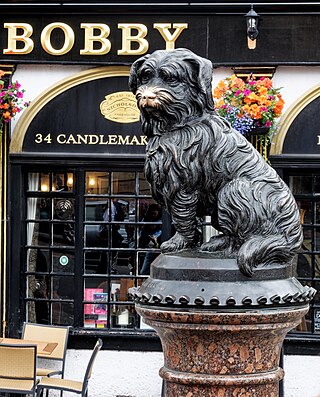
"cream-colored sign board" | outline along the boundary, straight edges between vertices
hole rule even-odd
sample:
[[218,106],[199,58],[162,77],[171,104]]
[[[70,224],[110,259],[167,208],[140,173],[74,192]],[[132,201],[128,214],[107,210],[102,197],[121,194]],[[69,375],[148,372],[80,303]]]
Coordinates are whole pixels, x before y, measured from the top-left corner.
[[105,100],[100,104],[100,110],[103,116],[108,120],[120,123],[130,123],[139,121],[140,116],[140,112],[137,106],[137,102],[135,96],[130,92],[116,92],[105,96]]

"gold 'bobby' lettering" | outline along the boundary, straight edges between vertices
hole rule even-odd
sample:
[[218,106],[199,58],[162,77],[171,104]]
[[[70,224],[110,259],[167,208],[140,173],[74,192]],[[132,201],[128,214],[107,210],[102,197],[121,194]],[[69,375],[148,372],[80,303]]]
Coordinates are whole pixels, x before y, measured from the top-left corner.
[[122,123],[130,123],[139,121],[140,116],[140,112],[137,106],[136,99],[132,92],[126,91],[121,92],[116,92],[105,96],[105,100],[100,104],[100,110],[103,116],[107,119],[115,122]]
[[[73,48],[75,41],[75,34],[72,28],[68,24],[61,22],[53,22],[44,27],[40,36],[40,42],[43,50],[51,55],[58,56],[65,55]],[[101,23],[81,23],[80,28],[84,30],[84,48],[80,50],[80,55],[104,55],[110,52],[112,44],[109,38],[110,34],[110,29],[109,25]],[[148,29],[146,25],[139,23],[119,23],[117,27],[122,31],[122,48],[117,51],[118,55],[128,56],[145,54],[149,48],[149,43],[147,39]],[[10,55],[25,55],[30,53],[34,50],[33,32],[33,28],[29,23],[12,22],[10,23],[4,23],[3,28],[8,29],[7,42],[7,48],[3,49],[3,54]],[[165,43],[165,50],[174,50],[176,41],[183,31],[188,28],[188,23],[154,23],[153,28],[159,32]],[[60,48],[53,48],[51,41],[51,36],[54,30],[59,30],[63,32],[64,39]]]
[[57,136],[57,143],[61,145],[79,145],[83,144],[88,145],[137,145],[139,146],[147,144],[147,136],[133,136],[127,135],[125,136],[114,134],[105,135],[101,134],[66,134],[62,133]]

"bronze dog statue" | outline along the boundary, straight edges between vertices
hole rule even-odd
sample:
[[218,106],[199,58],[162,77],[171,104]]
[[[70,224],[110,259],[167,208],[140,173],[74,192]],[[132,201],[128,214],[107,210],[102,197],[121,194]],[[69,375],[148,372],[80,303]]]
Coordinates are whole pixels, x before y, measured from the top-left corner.
[[222,233],[201,246],[202,251],[223,251],[228,254],[236,255],[239,269],[248,276],[252,276],[254,267],[277,263],[283,264],[290,262],[302,243],[302,233],[297,205],[288,187],[247,140],[230,126],[228,122],[215,113],[211,86],[213,69],[210,61],[200,57],[185,48],[169,51],[156,51],[139,59],[133,63],[129,81],[130,88],[136,96],[141,113],[142,131],[148,138],[145,174],[156,201],[166,208],[171,215],[176,231],[172,238],[161,245],[162,252],[167,253],[194,247],[198,244],[197,217],[210,215],[213,227]]

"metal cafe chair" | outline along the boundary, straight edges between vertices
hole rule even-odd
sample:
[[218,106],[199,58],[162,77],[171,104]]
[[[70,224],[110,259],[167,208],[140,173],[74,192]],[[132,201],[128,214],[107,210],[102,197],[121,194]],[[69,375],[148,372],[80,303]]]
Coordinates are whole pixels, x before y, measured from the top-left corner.
[[1,343],[0,346],[0,392],[11,393],[17,393],[21,395],[27,395],[36,396],[36,387],[37,383],[36,372],[37,346],[35,345],[25,344],[17,345]]
[[87,367],[83,381],[55,378],[43,377],[39,383],[37,387],[37,397],[43,396],[43,390],[57,390],[75,393],[81,395],[81,397],[88,397],[88,383],[92,373],[92,369],[95,359],[103,344],[101,339],[98,339],[94,348],[90,359],[88,363]]
[[38,357],[42,359],[59,361],[61,365],[60,369],[37,368],[36,373],[37,376],[49,376],[61,375],[62,379],[64,376],[65,362],[69,332],[70,327],[48,325],[29,323],[24,323],[23,330],[22,339],[30,341],[34,340],[35,341],[54,342],[58,344],[53,351],[49,356],[45,354],[38,353]]

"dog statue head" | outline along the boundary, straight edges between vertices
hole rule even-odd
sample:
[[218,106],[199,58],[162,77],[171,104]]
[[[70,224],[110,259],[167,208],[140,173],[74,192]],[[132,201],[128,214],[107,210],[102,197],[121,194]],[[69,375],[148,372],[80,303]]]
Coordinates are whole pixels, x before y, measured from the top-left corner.
[[191,119],[195,117],[201,117],[205,111],[212,112],[214,107],[212,96],[212,65],[210,61],[196,55],[187,49],[179,49],[167,51],[163,50],[158,50],[135,61],[132,66],[129,81],[129,86],[131,90],[136,96],[139,108],[141,112],[141,117],[143,132],[148,136],[165,134],[169,129],[175,129],[185,124]]

